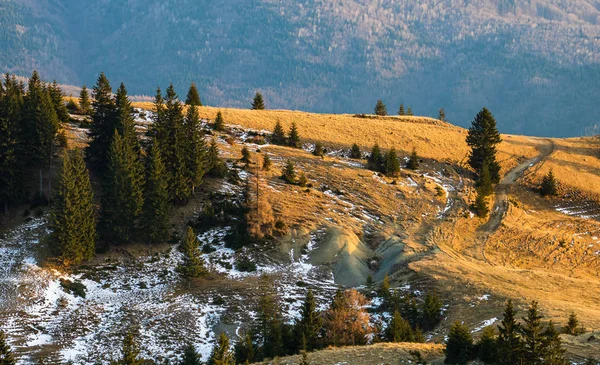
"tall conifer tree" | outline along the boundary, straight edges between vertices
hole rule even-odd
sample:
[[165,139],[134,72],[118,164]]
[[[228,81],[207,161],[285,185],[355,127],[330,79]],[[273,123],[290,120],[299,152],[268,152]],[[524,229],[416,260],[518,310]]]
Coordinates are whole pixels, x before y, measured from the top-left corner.
[[141,223],[142,232],[150,242],[162,242],[168,239],[169,219],[169,213],[170,209],[168,192],[167,175],[156,139],[149,150],[146,166],[146,180],[144,192],[144,202]]
[[310,288],[307,293],[301,308],[301,318],[295,322],[295,330],[296,340],[298,343],[297,349],[301,350],[310,351],[320,348],[320,340],[319,336],[322,326],[322,321],[321,314],[317,311],[316,303],[313,292]]
[[53,105],[59,121],[62,122],[68,122],[70,118],[66,105],[64,101],[64,94],[62,90],[58,84],[56,79],[48,88]]
[[385,171],[386,175],[391,177],[395,177],[399,176],[400,170],[400,165],[397,154],[395,148],[392,147],[387,153],[385,157]]
[[502,141],[501,137],[496,127],[496,122],[492,114],[487,108],[483,108],[477,115],[473,121],[472,125],[469,129],[466,141],[472,150],[469,157],[469,163],[471,167],[479,173],[485,163],[487,163],[492,183],[497,184],[500,180],[500,167],[496,160],[496,145]]
[[382,100],[378,100],[374,109],[374,114],[380,116],[387,116],[387,109],[385,105]]
[[381,172],[383,168],[383,165],[385,160],[380,148],[378,144],[376,143],[373,147],[368,159],[368,168],[373,171],[377,172]]
[[502,365],[512,365],[521,363],[522,350],[521,331],[521,327],[516,318],[516,312],[511,301],[509,299],[505,307],[503,318],[500,325],[498,327],[497,352],[498,363]]
[[108,164],[108,153],[116,126],[116,120],[117,114],[115,102],[112,96],[112,88],[108,79],[102,72],[97,80],[97,82],[93,89],[93,104],[92,121],[90,135],[90,143],[86,155],[89,160],[98,166],[103,172]]
[[288,143],[290,147],[297,148],[301,148],[302,144],[299,132],[297,126],[295,122],[293,122],[291,126],[291,127],[288,138]]
[[88,89],[84,84],[80,92],[79,99],[79,107],[81,111],[84,115],[89,115],[93,112]]
[[184,123],[185,143],[185,157],[186,169],[185,173],[187,174],[186,180],[190,181],[192,185],[192,192],[195,192],[196,187],[199,187],[202,183],[207,170],[206,165],[207,153],[208,153],[206,144],[204,140],[204,134],[200,128],[200,120],[198,111],[195,105],[188,106],[188,109]]
[[279,145],[285,145],[286,143],[286,138],[285,133],[283,127],[279,121],[277,121],[274,128],[271,138],[271,142],[274,144]]
[[216,116],[215,121],[213,125],[213,129],[217,131],[221,132],[225,131],[225,124],[223,116],[221,112],[222,111],[219,111]]
[[208,362],[208,365],[235,365],[235,359],[232,352],[230,347],[230,343],[228,338],[224,332],[222,332],[219,337],[218,341],[213,350]]
[[199,277],[205,275],[207,271],[204,265],[203,259],[200,257],[199,242],[192,228],[188,226],[185,239],[182,241],[181,248],[184,255],[182,264],[178,268],[178,269],[182,276],[189,279],[193,277]]
[[192,83],[188,91],[185,103],[186,105],[195,106],[202,106],[201,100],[195,83]]
[[256,92],[255,96],[252,103],[252,110],[264,110],[265,108],[265,106],[262,94],[260,92]]

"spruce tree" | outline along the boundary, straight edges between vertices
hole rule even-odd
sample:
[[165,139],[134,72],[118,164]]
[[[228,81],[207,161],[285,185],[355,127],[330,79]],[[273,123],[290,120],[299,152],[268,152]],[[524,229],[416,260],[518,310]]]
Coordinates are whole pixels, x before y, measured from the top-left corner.
[[502,141],[501,137],[496,127],[496,121],[488,109],[483,108],[477,115],[473,121],[472,125],[469,129],[466,141],[472,150],[469,156],[469,164],[475,171],[480,172],[483,165],[487,162],[492,183],[497,184],[500,180],[500,167],[496,160],[496,145]]
[[101,231],[102,236],[106,242],[125,243],[133,239],[137,220],[141,213],[143,204],[143,185],[144,181],[143,170],[139,156],[128,142],[127,138],[119,134],[115,128],[109,150],[107,167],[104,178],[104,194],[102,198]]
[[405,111],[404,106],[402,103],[399,108],[398,115],[403,116],[405,115]]
[[283,127],[279,121],[277,121],[274,128],[273,132],[271,136],[271,141],[273,144],[280,145],[285,145],[287,140]]
[[246,164],[249,164],[251,161],[251,157],[249,149],[245,146],[241,149],[241,152],[242,156],[240,160],[240,161]]
[[359,146],[355,143],[354,143],[351,149],[350,154],[350,158],[357,159],[362,159],[362,154]]
[[183,358],[181,362],[179,362],[179,365],[202,365],[201,357],[198,353],[193,345],[194,344],[189,343],[189,344],[185,346],[184,351]]
[[144,203],[140,223],[141,231],[149,242],[165,242],[168,238],[170,208],[168,191],[167,176],[165,168],[156,139],[150,148],[147,156],[146,171],[146,182],[144,188]]
[[262,94],[260,92],[256,92],[256,93],[253,100],[251,109],[254,110],[264,110],[265,108],[265,106]]
[[547,365],[568,365],[571,363],[565,359],[565,350],[562,346],[562,343],[559,334],[551,320],[542,334],[544,338],[542,343],[543,349],[543,360],[540,364]]
[[516,318],[516,312],[511,301],[509,300],[506,305],[501,323],[498,327],[497,350],[497,357],[499,364],[506,365],[512,365],[521,363],[522,353],[523,347],[521,337],[521,327]]
[[108,163],[108,153],[116,126],[116,120],[117,114],[115,102],[112,96],[112,89],[109,81],[103,73],[101,73],[92,91],[93,99],[92,107],[93,107],[91,128],[90,133],[90,142],[85,156],[104,171]]
[[186,175],[186,180],[190,181],[192,185],[192,193],[194,193],[196,188],[202,185],[204,177],[207,172],[206,162],[208,150],[204,138],[204,134],[201,129],[198,111],[195,105],[188,106],[188,108],[184,123],[184,130],[185,136],[184,141],[186,170],[184,172]]
[[571,335],[578,335],[582,333],[581,326],[580,322],[579,321],[575,312],[572,312],[569,316],[569,318],[567,324],[563,327],[562,332],[563,333]]
[[314,157],[315,156],[322,157],[324,156],[324,151],[323,146],[321,142],[316,142],[313,152]]
[[403,318],[398,310],[395,310],[391,318],[385,333],[387,341],[392,342],[414,342],[414,335],[410,324],[407,320]]
[[134,152],[134,153],[139,155],[140,151],[140,145],[136,134],[135,125],[135,121],[133,115],[133,110],[125,86],[122,82],[117,91],[115,98],[115,122],[114,127],[122,137],[126,140],[127,144]]
[[144,361],[140,356],[140,349],[136,339],[137,332],[129,331],[124,338],[122,345],[122,357],[120,361],[119,360],[119,365],[143,365]]
[[184,256],[182,264],[178,268],[178,270],[184,278],[200,277],[207,274],[203,259],[200,257],[201,253],[199,249],[199,242],[192,228],[188,226],[185,239],[181,242],[181,250]]
[[539,311],[537,302],[533,301],[530,306],[527,312],[527,316],[522,319],[524,323],[521,330],[523,341],[523,359],[525,363],[533,365],[543,364],[543,359],[546,354],[544,345],[544,341],[542,320],[543,316]]
[[288,160],[286,163],[282,176],[282,178],[286,183],[291,184],[296,184],[296,178],[295,165],[292,160]]
[[445,110],[442,108],[440,108],[438,116],[438,118],[440,121],[444,121],[445,123],[446,119]]
[[291,127],[288,138],[288,144],[290,147],[297,148],[301,148],[302,146],[300,135],[295,122],[293,122],[291,126]]
[[213,350],[207,364],[210,365],[235,365],[235,359],[231,350],[229,340],[225,333],[221,331],[218,341]]
[[471,334],[466,326],[461,324],[460,322],[455,322],[452,326],[449,333],[445,352],[446,356],[445,363],[455,365],[464,365],[470,360],[473,346],[473,340]]
[[186,105],[195,106],[202,106],[201,100],[195,83],[192,83],[188,91],[187,96],[185,103]]
[[91,115],[93,111],[92,109],[92,105],[90,99],[89,91],[85,85],[84,84],[80,92],[79,99],[79,107],[83,115]]
[[368,158],[368,168],[373,171],[377,172],[381,172],[383,168],[384,158],[384,157],[381,152],[381,150],[377,143],[373,146],[370,156]]
[[302,305],[300,313],[301,315],[300,319],[296,320],[295,327],[295,332],[296,340],[298,343],[297,349],[301,350],[310,351],[317,349],[321,347],[319,337],[322,325],[322,320],[321,315],[317,309],[316,302],[314,297],[313,290],[309,289]]
[[160,87],[158,87],[154,98],[153,105],[154,116],[153,117],[153,128],[152,133],[160,143],[166,143],[168,135],[167,132],[167,128],[165,118],[165,108],[164,99]]
[[493,193],[493,189],[490,171],[489,170],[489,164],[485,162],[480,171],[476,186],[478,187],[478,193],[483,195],[487,197]]
[[436,292],[432,293],[427,293],[425,297],[424,301],[422,305],[422,325],[423,329],[428,330],[432,330],[441,320],[441,314],[442,304]]
[[380,116],[387,116],[387,109],[385,105],[382,100],[378,100],[374,109],[374,114]]
[[256,332],[262,338],[263,342],[261,350],[263,357],[270,358],[283,355],[283,320],[280,307],[276,297],[272,291],[273,283],[268,277],[264,276],[261,279],[261,291],[257,311],[257,325]]
[[483,329],[482,335],[480,339],[477,344],[478,352],[478,358],[482,361],[487,364],[493,364],[497,358],[497,351],[496,332],[493,327],[489,326]]
[[411,116],[413,116],[414,115],[411,108],[412,107],[408,107],[406,114],[406,115]]
[[96,224],[93,193],[87,168],[80,152],[72,150],[67,152],[64,156],[56,190],[55,199],[50,219],[53,230],[50,241],[54,252],[59,255],[65,264],[78,264],[91,258],[94,254],[96,238]]
[[255,346],[252,339],[253,337],[250,331],[241,337],[240,341],[237,342],[234,347],[235,360],[237,364],[249,364],[254,362],[256,358]]
[[66,105],[64,101],[64,94],[62,90],[58,84],[56,80],[48,87],[53,106],[59,122],[68,122],[70,118]]
[[413,148],[411,155],[407,164],[407,168],[414,171],[415,169],[416,171],[419,167],[419,157],[417,153],[415,148]]
[[262,169],[265,171],[270,171],[270,170],[272,163],[270,158],[268,154],[264,153],[263,156],[263,160]]
[[545,197],[548,196],[556,196],[557,194],[557,185],[555,177],[552,170],[550,170],[544,177],[540,186],[540,191],[541,195]]
[[217,144],[216,139],[213,138],[210,145],[208,150],[206,162],[206,166],[208,171],[208,175],[215,177],[224,177],[227,173],[227,167],[219,156],[219,149]]
[[221,112],[219,111],[217,114],[213,127],[214,130],[221,132],[225,131],[225,125],[223,117]]
[[6,336],[4,332],[0,330],[0,365],[16,365],[16,362],[14,358],[10,347],[7,342]]
[[394,147],[393,147],[386,153],[385,160],[385,168],[384,170],[387,176],[394,177],[395,177],[399,176],[400,170],[400,165],[398,157],[396,151]]
[[476,215],[481,218],[485,218],[488,214],[489,213],[489,209],[485,193],[480,190],[482,189],[477,189],[477,193],[474,208]]

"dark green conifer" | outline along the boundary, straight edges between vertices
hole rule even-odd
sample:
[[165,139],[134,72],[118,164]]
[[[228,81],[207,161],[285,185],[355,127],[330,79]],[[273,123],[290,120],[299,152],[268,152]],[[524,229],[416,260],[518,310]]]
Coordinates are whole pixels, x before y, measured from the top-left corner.
[[189,279],[193,277],[199,277],[207,274],[203,259],[200,257],[201,253],[199,249],[199,242],[192,228],[188,226],[186,236],[181,245],[181,250],[184,255],[182,264],[178,268],[178,270],[182,276]]
[[485,218],[488,214],[489,213],[489,209],[487,201],[486,196],[480,189],[477,189],[477,193],[474,208],[476,215],[481,218]]
[[189,343],[189,344],[185,346],[184,351],[183,358],[181,362],[179,362],[179,365],[202,365],[201,357],[198,353],[193,345],[194,344]]
[[297,148],[301,148],[302,146],[301,140],[298,129],[295,122],[293,122],[289,133],[288,140],[288,144],[290,147]]
[[415,148],[413,148],[411,155],[407,164],[407,168],[413,170],[417,170],[419,167],[419,157],[417,153]]
[[281,309],[275,295],[272,293],[272,281],[266,276],[261,279],[261,293],[257,310],[258,313],[257,334],[261,336],[263,340],[262,352],[262,356],[266,358],[271,358],[284,355],[283,330],[283,319],[281,313]]
[[270,171],[270,170],[272,163],[270,158],[268,154],[264,153],[263,156],[263,162],[262,167],[264,171]]
[[250,364],[254,362],[256,358],[255,347],[252,340],[253,337],[251,333],[247,333],[242,336],[240,340],[235,344],[234,348],[235,360],[237,364]]
[[501,323],[498,327],[497,352],[497,359],[500,365],[512,365],[521,363],[522,350],[521,331],[521,327],[516,318],[516,312],[511,301],[509,300],[506,305]]
[[438,119],[441,121],[446,121],[446,119],[445,110],[442,108],[440,108],[438,116]]
[[411,116],[413,116],[414,115],[410,106],[409,108],[408,106],[407,110],[406,115]]
[[565,350],[562,346],[562,342],[556,329],[552,321],[550,321],[546,327],[542,335],[544,337],[542,342],[543,350],[543,360],[539,364],[548,365],[568,365],[571,363],[565,359]]
[[116,105],[112,95],[112,89],[109,81],[103,73],[101,73],[92,91],[93,97],[93,104],[92,121],[90,133],[90,143],[85,156],[92,162],[104,170],[108,164],[108,153],[112,140],[116,126]]
[[432,293],[427,293],[424,300],[421,311],[422,313],[422,327],[426,330],[432,330],[441,320],[441,315],[442,303],[435,291]]
[[146,182],[144,188],[144,202],[142,214],[140,221],[141,231],[150,243],[157,243],[166,241],[168,238],[170,204],[168,192],[167,175],[156,139],[150,148],[147,156],[146,169]]
[[314,156],[323,157],[324,155],[324,151],[323,146],[321,142],[316,142],[315,146],[313,150],[313,154]]
[[393,146],[385,155],[385,166],[384,171],[386,175],[391,177],[395,177],[399,176],[400,172],[400,165],[398,157],[396,151]]
[[241,149],[241,152],[242,156],[240,160],[240,161],[246,164],[249,164],[251,161],[251,157],[249,149],[245,146]]
[[453,365],[465,365],[472,358],[473,339],[467,327],[459,322],[455,322],[452,326],[449,333],[445,352],[446,356],[445,363]]
[[476,186],[478,187],[478,193],[486,197],[493,193],[493,189],[490,171],[489,170],[489,163],[484,163],[480,170]]
[[382,100],[378,100],[374,109],[374,114],[380,116],[387,116],[387,109],[385,105]]
[[496,160],[496,147],[502,140],[496,126],[496,121],[488,109],[483,108],[477,115],[473,121],[472,125],[469,129],[466,141],[472,150],[469,157],[469,164],[475,171],[480,172],[484,164],[487,163],[492,183],[497,184],[500,180],[500,167]]
[[53,249],[61,258],[65,264],[78,264],[91,258],[94,254],[96,238],[96,225],[93,193],[87,168],[80,152],[72,150],[65,154],[55,194],[55,199],[50,219],[53,229],[51,243]]
[[481,337],[477,343],[478,353],[478,358],[482,361],[487,364],[493,364],[497,358],[497,351],[496,332],[494,328],[490,326],[483,329]]
[[368,168],[373,171],[377,172],[381,172],[383,169],[384,157],[381,152],[381,150],[377,143],[373,146],[370,156],[368,158]]
[[537,302],[533,301],[528,309],[526,317],[523,318],[523,325],[521,328],[521,332],[523,340],[523,359],[526,364],[539,365],[543,364],[542,361],[545,355],[544,339],[543,334],[544,329],[542,323],[543,316],[539,311]]
[[386,330],[386,339],[390,342],[414,342],[414,335],[410,324],[407,320],[403,318],[398,310],[394,311],[394,312]]
[[195,106],[202,106],[201,100],[195,83],[192,83],[188,91],[187,96],[185,103],[186,105]]
[[221,112],[219,111],[217,114],[213,127],[214,130],[221,132],[225,131],[225,125],[223,117]]
[[253,100],[251,109],[254,110],[264,110],[265,108],[265,106],[262,94],[260,92],[256,92],[256,93]]
[[16,365],[16,362],[13,356],[10,346],[8,345],[5,333],[2,331],[0,331],[0,365]]
[[320,340],[320,333],[322,326],[322,319],[321,315],[317,309],[316,303],[313,292],[310,288],[307,293],[301,308],[301,315],[300,319],[296,320],[295,327],[295,337],[298,344],[297,349],[308,351],[312,351],[321,347]]
[[291,184],[296,184],[296,178],[295,165],[292,160],[288,160],[286,163],[282,176],[282,178],[286,183]]
[[64,94],[62,90],[58,84],[56,79],[48,88],[53,105],[59,122],[68,122],[70,118],[66,105],[64,101]]
[[195,188],[202,185],[204,177],[207,172],[206,162],[208,151],[205,141],[203,132],[200,126],[200,120],[197,107],[191,104],[188,108],[184,124],[184,129],[185,137],[184,141],[186,170],[184,172],[186,175],[186,180],[190,181],[192,185],[192,193],[195,193]]
[[582,327],[579,321],[575,312],[572,312],[569,316],[569,318],[567,324],[563,327],[562,332],[563,333],[576,336],[577,335],[579,335],[583,333]]
[[134,152],[134,153],[139,155],[140,151],[140,145],[136,134],[135,125],[135,121],[133,115],[133,110],[125,86],[122,82],[117,91],[115,98],[115,128],[122,137],[126,140],[127,144]]
[[216,139],[213,138],[210,145],[208,150],[206,164],[208,171],[208,175],[215,177],[224,177],[227,173],[227,167],[219,156],[219,149],[217,144]]
[[91,115],[93,111],[92,108],[92,104],[91,104],[89,92],[86,86],[84,85],[81,90],[80,92],[79,99],[79,107],[81,111],[82,114],[87,115]]
[[402,103],[399,108],[398,115],[403,116],[405,115],[405,111],[404,106]]
[[235,359],[230,347],[229,339],[223,331],[219,337],[218,341],[214,348],[207,364],[210,365],[235,365]]
[[285,145],[287,140],[283,127],[279,121],[277,121],[274,128],[271,138],[271,142],[274,144],[279,145]]
[[357,159],[362,159],[362,154],[359,146],[355,143],[354,143],[351,149],[350,154],[350,158]]
[[540,192],[542,196],[556,196],[557,194],[557,183],[554,175],[552,170],[550,170],[544,177],[541,184],[540,188]]

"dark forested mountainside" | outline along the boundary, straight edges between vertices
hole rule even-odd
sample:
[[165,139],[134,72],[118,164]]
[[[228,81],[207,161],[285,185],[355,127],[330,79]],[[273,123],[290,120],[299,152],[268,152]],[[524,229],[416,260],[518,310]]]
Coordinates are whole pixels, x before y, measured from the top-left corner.
[[449,121],[465,127],[483,104],[494,110],[501,130],[509,133],[564,136],[598,133],[599,112],[596,107],[600,81],[600,3],[595,0],[543,0],[535,1],[491,0],[474,3],[466,0],[433,1],[313,0],[294,1],[290,0],[208,0],[200,3],[187,0],[164,1],[150,0],[84,2],[73,0],[48,0],[42,1],[11,0],[0,2],[0,70],[26,75],[36,66],[44,78],[72,84],[92,84],[99,70],[104,70],[110,78],[132,85],[131,94],[151,94],[157,85],[172,82],[181,94],[193,80],[198,86],[204,103],[249,108],[249,101],[256,90],[261,90],[269,102],[268,108],[304,109],[310,111],[360,113],[369,112],[376,101],[381,98],[393,112],[400,104],[411,105],[415,114],[436,116],[439,107],[444,107]]

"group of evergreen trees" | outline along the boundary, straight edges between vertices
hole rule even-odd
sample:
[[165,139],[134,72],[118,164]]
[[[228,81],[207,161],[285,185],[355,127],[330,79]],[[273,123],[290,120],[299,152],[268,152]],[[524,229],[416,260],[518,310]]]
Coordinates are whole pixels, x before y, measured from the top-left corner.
[[[400,170],[400,162],[395,148],[393,147],[384,154],[382,152],[377,142],[373,147],[367,161],[367,166],[371,171],[380,172],[391,177],[395,177],[399,176]],[[406,166],[408,168],[414,170],[418,169],[419,163],[419,158],[415,148],[413,151]]]
[[[0,82],[0,203],[3,207],[4,213],[8,214],[9,208],[31,198],[28,189],[33,186],[32,182],[36,181],[35,176],[39,174],[39,188],[37,194],[42,200],[48,199],[51,191],[51,181],[48,177],[55,150],[56,137],[61,123],[69,121],[69,115],[63,100],[63,94],[57,83],[48,84],[42,81],[38,73],[34,71],[28,82],[27,88],[13,76],[5,75],[4,80]],[[44,187],[44,174],[46,174],[47,188]]]
[[[544,317],[539,311],[537,302],[532,302],[528,309],[526,316],[522,318],[522,322],[518,322],[513,304],[510,300],[506,306],[503,318],[496,332],[491,326],[485,329],[478,343],[474,345],[472,336],[467,327],[458,322],[453,325],[449,334],[446,350],[446,364],[465,364],[476,357],[487,364],[507,365],[518,364],[547,365],[566,365],[570,363],[564,357],[565,351],[562,347],[558,332],[551,320],[545,326],[542,322]],[[570,316],[570,326],[577,328],[576,317]],[[591,359],[589,363],[595,363]]]
[[283,127],[279,121],[277,121],[271,136],[271,143],[278,145],[289,146],[295,148],[301,148],[302,146],[301,138],[296,124],[294,121],[292,124],[290,130],[287,136],[284,131]]
[[[380,116],[387,116],[388,114],[387,108],[385,104],[382,100],[378,100],[375,107],[374,108],[374,114]],[[406,110],[406,112],[403,104],[401,104],[398,111],[398,115],[403,116],[407,115],[412,117],[413,113],[410,107]],[[441,112],[444,110],[442,109],[439,111]]]
[[497,129],[495,120],[492,114],[487,108],[483,108],[477,115],[473,121],[472,125],[469,129],[466,141],[471,148],[468,163],[477,173],[477,195],[475,203],[475,209],[478,216],[484,217],[488,214],[489,210],[487,203],[487,197],[493,193],[493,185],[499,183],[500,179],[500,166],[496,159],[496,145],[502,141],[500,134]]

